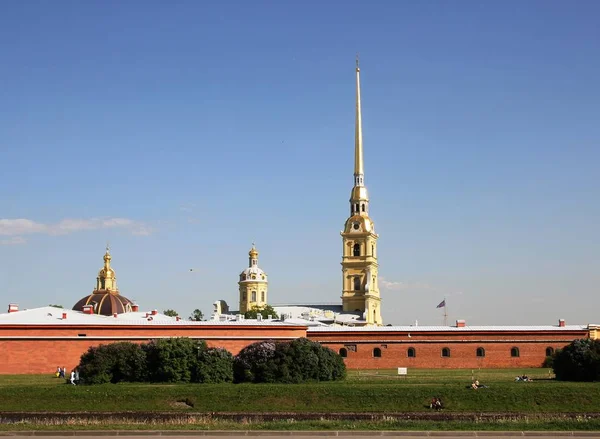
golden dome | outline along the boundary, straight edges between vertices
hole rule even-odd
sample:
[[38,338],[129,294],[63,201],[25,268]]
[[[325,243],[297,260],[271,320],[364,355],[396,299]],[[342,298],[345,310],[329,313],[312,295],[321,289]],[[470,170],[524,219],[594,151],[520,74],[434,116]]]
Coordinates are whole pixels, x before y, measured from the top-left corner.
[[111,268],[105,269],[107,268],[103,268],[99,271],[98,276],[98,277],[103,278],[113,278],[115,277],[115,273],[113,269]]
[[375,233],[373,221],[367,216],[359,215],[355,215],[347,219],[344,229],[346,233],[351,232],[368,232]]
[[254,246],[254,244],[252,248],[249,252],[249,254],[250,258],[255,259],[257,258],[259,253],[258,252]]
[[365,186],[354,186],[352,190],[350,200],[351,198],[351,201],[357,200],[355,201],[362,200],[368,200],[368,196],[367,189]]

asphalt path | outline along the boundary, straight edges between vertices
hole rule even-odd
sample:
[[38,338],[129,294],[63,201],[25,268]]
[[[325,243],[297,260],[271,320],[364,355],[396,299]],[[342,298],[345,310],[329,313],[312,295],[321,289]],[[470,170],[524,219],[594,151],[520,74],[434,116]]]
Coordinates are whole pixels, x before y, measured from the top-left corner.
[[54,439],[72,439],[76,438],[89,439],[106,439],[110,436],[118,436],[124,439],[139,439],[145,437],[151,437],[162,436],[180,439],[198,439],[199,436],[210,439],[214,439],[226,437],[231,438],[263,438],[267,436],[272,439],[282,439],[297,435],[305,439],[320,439],[333,436],[356,439],[372,439],[377,436],[398,437],[405,439],[421,439],[425,437],[441,437],[449,439],[471,437],[479,437],[489,439],[503,439],[529,437],[534,437],[538,439],[553,439],[559,437],[568,437],[578,439],[600,438],[600,432],[573,432],[567,431],[547,432],[521,431],[507,432],[473,432],[467,431],[463,432],[427,431],[418,432],[396,431],[353,432],[331,431],[317,432],[303,431],[292,432],[260,431],[233,431],[211,432],[204,431],[192,432],[160,431],[149,432],[139,431],[134,433],[130,431],[80,432],[54,432],[50,431],[28,432],[18,432],[0,431],[0,436],[10,436],[22,438],[31,438],[43,436],[50,437]]

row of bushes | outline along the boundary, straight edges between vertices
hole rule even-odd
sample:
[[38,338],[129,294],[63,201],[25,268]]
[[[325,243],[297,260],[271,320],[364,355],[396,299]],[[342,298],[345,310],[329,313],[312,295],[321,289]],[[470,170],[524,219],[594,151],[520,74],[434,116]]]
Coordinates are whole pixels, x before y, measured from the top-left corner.
[[206,342],[185,338],[169,338],[156,340],[142,344],[127,342],[114,343],[92,347],[82,355],[79,366],[79,371],[82,382],[88,384],[128,382],[184,382],[203,383],[244,382],[297,383],[309,381],[326,381],[343,379],[346,375],[345,365],[341,357],[331,350],[305,338],[297,339],[290,342],[258,342],[246,347],[235,357],[223,348],[208,348]]

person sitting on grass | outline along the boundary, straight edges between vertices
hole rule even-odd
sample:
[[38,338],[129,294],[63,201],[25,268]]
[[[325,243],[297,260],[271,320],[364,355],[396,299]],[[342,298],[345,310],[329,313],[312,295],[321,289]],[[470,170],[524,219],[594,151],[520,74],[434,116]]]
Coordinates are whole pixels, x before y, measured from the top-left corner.
[[437,410],[441,410],[443,407],[443,403],[440,397],[433,397],[431,402],[430,404],[430,408]]

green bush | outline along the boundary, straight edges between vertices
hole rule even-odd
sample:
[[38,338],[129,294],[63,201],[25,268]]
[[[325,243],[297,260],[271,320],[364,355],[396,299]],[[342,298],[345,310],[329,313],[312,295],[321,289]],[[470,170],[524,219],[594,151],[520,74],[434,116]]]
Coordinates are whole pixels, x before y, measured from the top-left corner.
[[564,348],[556,351],[553,361],[553,367],[557,380],[568,381],[595,381],[600,380],[600,340],[584,339],[575,340]]
[[341,357],[331,350],[305,338],[301,338],[288,342],[258,342],[244,348],[234,359],[234,382],[275,383],[299,383],[311,381],[326,381],[344,379],[346,375],[346,367]]
[[233,355],[228,351],[222,348],[209,348],[200,352],[193,376],[193,381],[201,383],[220,383],[233,381]]
[[126,381],[132,382],[141,381],[145,378],[146,372],[146,356],[144,351],[140,345],[129,342],[119,342],[89,348],[88,351],[81,356],[80,363],[78,367],[81,381],[87,384],[116,383]]
[[234,382],[238,383],[245,382],[275,382],[275,378],[274,361],[276,344],[272,341],[262,341],[251,344],[242,349],[234,359],[233,368]]
[[198,358],[202,352],[207,349],[205,342],[181,337],[183,338],[171,338],[154,340],[144,345],[143,348],[146,353],[147,359],[148,380],[154,382],[190,382],[192,379],[192,372],[197,369]]

